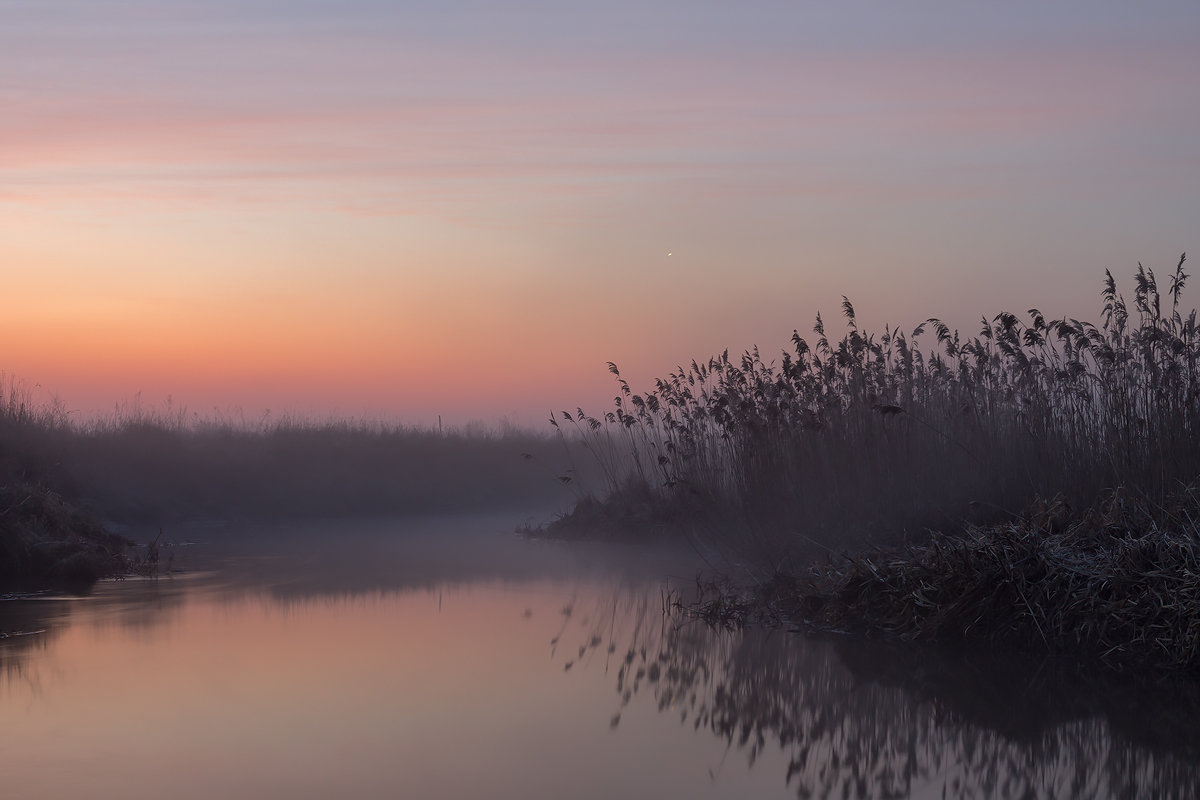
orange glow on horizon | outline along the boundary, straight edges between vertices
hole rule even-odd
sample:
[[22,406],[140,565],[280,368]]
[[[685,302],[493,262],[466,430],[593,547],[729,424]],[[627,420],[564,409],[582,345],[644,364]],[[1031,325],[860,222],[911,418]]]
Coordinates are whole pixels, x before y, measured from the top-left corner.
[[389,416],[543,417],[542,407],[605,407],[613,394],[604,363],[616,361],[636,384],[725,349],[777,352],[821,310],[831,319],[847,294],[869,325],[910,327],[933,315],[971,332],[979,315],[1037,306],[1054,315],[1093,318],[1104,268],[1121,278],[1138,263],[1171,265],[1195,234],[1198,92],[1184,77],[1200,70],[1187,11],[1158,21],[1114,8],[1077,15],[1003,13],[975,7],[929,14],[880,6],[873,14],[781,6],[756,18],[712,5],[650,38],[589,16],[595,37],[577,40],[580,8],[550,15],[517,9],[488,37],[450,10],[400,20],[381,7],[351,4],[335,25],[310,9],[283,16],[217,4],[202,14],[180,8],[146,19],[116,5],[61,19],[36,4],[14,11],[0,35],[0,64],[18,78],[0,96],[0,264],[6,270],[0,328],[0,371],[40,385],[80,410],[102,410],[137,393],[194,407],[369,410]]

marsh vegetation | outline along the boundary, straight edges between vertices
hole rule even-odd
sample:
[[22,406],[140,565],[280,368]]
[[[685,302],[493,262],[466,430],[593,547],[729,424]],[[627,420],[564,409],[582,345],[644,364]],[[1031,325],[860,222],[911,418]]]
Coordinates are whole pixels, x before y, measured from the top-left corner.
[[122,406],[111,416],[78,421],[59,404],[34,404],[19,384],[9,383],[7,405],[0,408],[0,452],[8,472],[35,478],[76,499],[104,518],[123,523],[156,523],[201,518],[290,518],[471,510],[526,509],[557,503],[564,495],[555,477],[567,468],[562,445],[549,435],[509,426],[438,429],[366,420],[248,419],[240,416],[200,417],[187,411],[147,410],[136,403]]
[[[361,421],[206,419],[180,411],[147,412],[134,403],[108,418],[79,422],[57,404],[36,405],[10,381],[0,408],[0,511],[5,581],[92,578],[128,564],[124,543],[95,520],[147,526],[197,519],[300,519],[562,507],[574,492],[575,508],[549,527],[550,534],[593,536],[605,530],[686,539],[705,556],[746,569],[757,585],[706,607],[713,617],[745,611],[747,598],[823,627],[862,628],[906,638],[969,640],[1093,653],[1110,660],[1190,668],[1200,662],[1192,633],[1197,618],[1200,503],[1192,485],[1200,471],[1200,338],[1196,313],[1180,306],[1187,278],[1182,256],[1165,283],[1139,264],[1129,302],[1106,272],[1099,323],[1048,317],[1037,309],[983,317],[978,334],[965,338],[936,318],[907,330],[865,331],[848,299],[843,302],[844,334],[833,340],[818,315],[812,342],[795,331],[790,349],[771,360],[755,349],[734,358],[727,353],[680,367],[637,393],[611,364],[619,391],[608,413],[561,412],[545,434],[517,429],[433,430]],[[588,465],[604,490],[590,495],[582,475]],[[840,554],[881,547],[900,548],[844,558]]]
[[596,415],[564,411],[552,424],[574,432],[588,445],[607,478],[606,494],[619,506],[630,497],[655,505],[657,517],[718,520],[714,527],[740,550],[778,561],[806,542],[833,548],[916,535],[929,528],[959,528],[963,522],[1011,519],[1039,497],[1058,497],[1081,509],[1116,487],[1158,505],[1200,475],[1200,337],[1196,313],[1179,307],[1187,277],[1182,256],[1164,289],[1153,271],[1139,265],[1131,304],[1106,271],[1100,323],[1048,317],[1033,307],[1024,319],[1006,311],[983,317],[978,334],[967,338],[933,318],[907,331],[887,326],[875,334],[861,329],[849,299],[842,304],[846,331],[839,341],[832,339],[818,314],[812,342],[795,331],[791,349],[772,359],[754,349],[732,358],[728,352],[674,371],[637,393],[610,363],[620,389],[611,411]]
[[[1183,256],[1163,286],[1153,270],[1137,266],[1131,302],[1105,272],[1099,323],[1049,317],[1034,307],[1023,317],[1004,311],[983,318],[977,335],[964,337],[934,317],[910,330],[863,331],[848,298],[842,305],[846,332],[835,342],[818,314],[812,342],[794,332],[791,349],[769,360],[755,348],[734,359],[727,353],[677,369],[638,393],[609,365],[620,386],[612,410],[595,417],[578,408],[552,421],[585,441],[608,477],[607,496],[589,499],[550,529],[566,535],[594,525],[633,521],[644,529],[671,530],[748,567],[758,585],[748,593],[729,592],[703,610],[711,617],[745,612],[756,603],[780,604],[816,625],[943,641],[969,639],[1097,654],[1110,660],[1189,668],[1200,665],[1194,632],[1200,618],[1200,506],[1194,486],[1200,471],[1200,331],[1195,310],[1184,311],[1180,300],[1188,277]],[[842,554],[880,547],[900,548],[843,559]]]
[[147,558],[127,551],[128,542],[107,529],[137,531],[142,538],[153,538],[159,528],[197,520],[291,520],[498,511],[522,515],[564,508],[570,497],[560,478],[570,468],[571,456],[552,435],[512,427],[422,428],[361,420],[247,419],[230,415],[204,418],[183,410],[146,410],[137,403],[123,405],[110,417],[79,420],[58,403],[37,403],[19,381],[6,380],[0,405],[0,584],[81,582],[128,569],[127,557]]

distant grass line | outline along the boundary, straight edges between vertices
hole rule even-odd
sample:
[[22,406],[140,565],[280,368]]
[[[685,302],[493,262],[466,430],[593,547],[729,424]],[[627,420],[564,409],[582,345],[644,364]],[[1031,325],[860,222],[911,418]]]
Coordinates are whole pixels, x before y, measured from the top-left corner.
[[[805,545],[845,549],[886,536],[896,540],[931,528],[959,528],[964,521],[987,522],[1012,518],[1038,498],[1058,496],[1083,508],[1118,486],[1158,504],[1200,476],[1200,338],[1196,311],[1181,312],[1180,299],[1188,277],[1183,255],[1162,289],[1153,271],[1138,264],[1131,304],[1118,290],[1111,272],[1105,271],[1100,323],[1048,318],[1035,307],[1023,319],[1007,311],[983,318],[978,335],[966,338],[934,318],[907,332],[887,327],[879,334],[861,330],[849,299],[842,301],[847,333],[833,342],[818,314],[813,344],[795,331],[790,350],[767,362],[755,347],[738,358],[723,354],[678,369],[636,394],[611,363],[619,388],[612,410],[595,417],[579,409],[550,420],[556,429],[579,435],[607,478],[610,503],[620,506],[629,496],[653,501],[647,519],[688,517],[724,544],[775,563]],[[580,507],[585,515],[598,515],[593,502]]]
[[17,381],[4,383],[0,403],[0,474],[38,483],[77,501],[105,521],[151,525],[190,519],[334,517],[491,510],[529,511],[566,505],[573,487],[555,479],[569,474],[571,454],[552,435],[509,426],[432,429],[362,420],[244,419],[236,415],[206,420],[183,410],[146,410],[139,403],[126,404],[111,417],[78,421],[59,403],[35,404]]

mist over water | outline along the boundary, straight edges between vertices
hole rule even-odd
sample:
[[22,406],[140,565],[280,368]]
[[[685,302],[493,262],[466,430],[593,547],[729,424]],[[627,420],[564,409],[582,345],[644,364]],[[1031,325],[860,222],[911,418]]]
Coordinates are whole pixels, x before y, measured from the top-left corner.
[[175,552],[181,572],[169,578],[101,583],[90,598],[9,600],[0,604],[0,629],[34,634],[0,640],[0,777],[11,797],[213,797],[437,796],[442,797],[1012,797],[1186,797],[1200,778],[1190,720],[1196,696],[1172,686],[1131,686],[1015,658],[986,662],[835,637],[821,640],[782,630],[722,631],[663,613],[665,591],[686,592],[698,565],[685,553],[610,545],[584,545],[525,540],[507,533],[504,514],[262,526],[192,526]]

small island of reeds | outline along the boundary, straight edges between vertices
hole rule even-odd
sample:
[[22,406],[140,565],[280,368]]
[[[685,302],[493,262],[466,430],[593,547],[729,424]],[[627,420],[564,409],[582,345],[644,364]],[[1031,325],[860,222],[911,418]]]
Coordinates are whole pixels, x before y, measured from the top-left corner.
[[728,352],[677,369],[637,393],[610,363],[620,389],[608,413],[562,412],[551,423],[585,443],[609,479],[603,496],[583,498],[574,511],[547,527],[550,535],[573,536],[594,529],[683,536],[702,552],[750,572],[753,588],[711,597],[699,610],[718,622],[774,613],[824,629],[944,642],[974,642],[1095,655],[1112,662],[1200,668],[1200,507],[1194,487],[1200,472],[1200,336],[1196,312],[1180,308],[1187,277],[1182,256],[1164,287],[1151,269],[1138,265],[1130,302],[1106,270],[1098,323],[1048,316],[1038,309],[987,314],[974,336],[963,336],[935,317],[911,329],[862,330],[849,299],[841,304],[846,331],[835,341],[818,314],[811,340],[794,331],[790,349],[766,358],[756,348],[732,358]]

